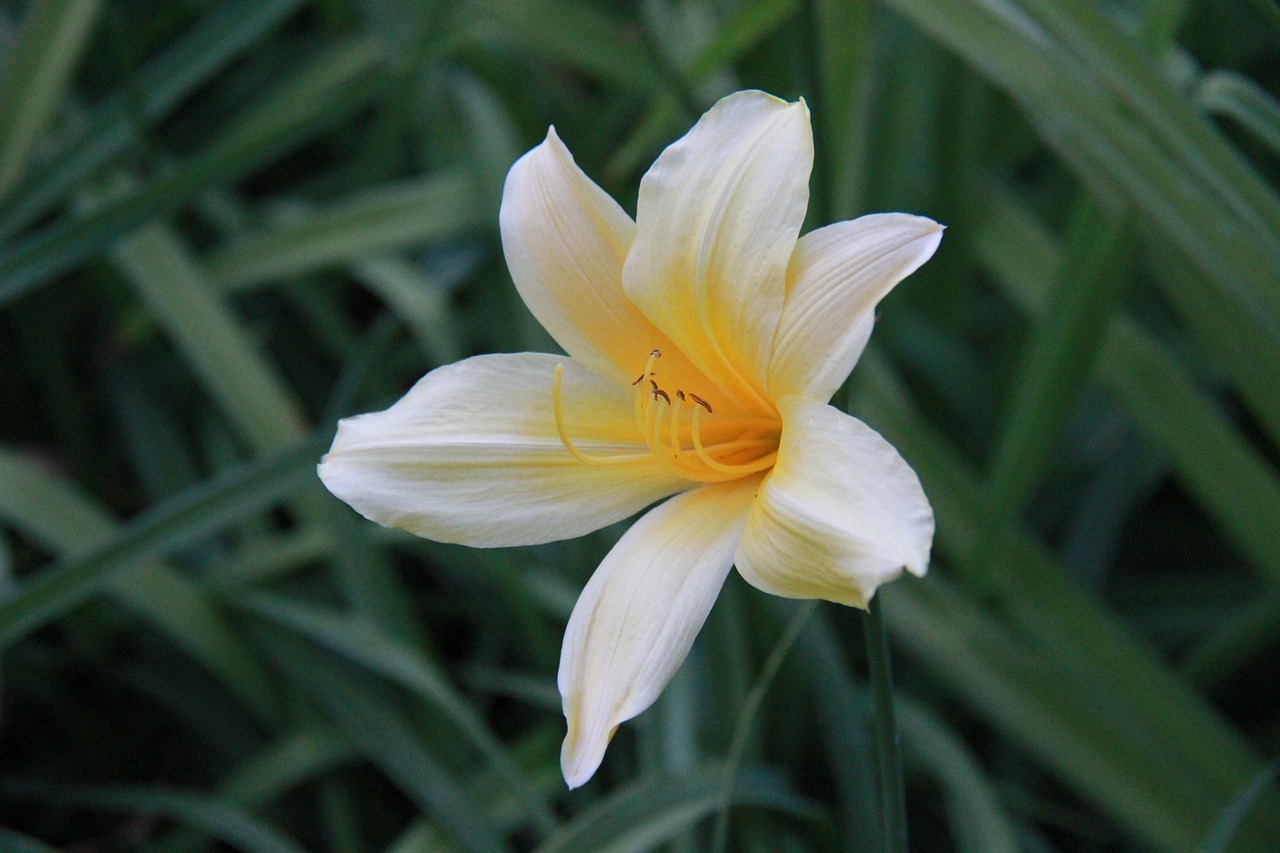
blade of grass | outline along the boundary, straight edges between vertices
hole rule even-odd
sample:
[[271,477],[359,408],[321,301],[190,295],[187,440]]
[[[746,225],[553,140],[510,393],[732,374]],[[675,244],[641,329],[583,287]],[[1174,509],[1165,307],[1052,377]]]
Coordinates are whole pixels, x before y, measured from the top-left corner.
[[531,786],[521,770],[510,758],[498,740],[434,664],[418,651],[390,636],[365,620],[331,613],[266,595],[249,595],[232,602],[260,617],[287,628],[367,669],[402,685],[442,712],[481,755],[489,761],[496,773],[517,797],[542,832],[550,832],[558,824],[547,805]]
[[427,813],[433,814],[466,849],[486,853],[498,853],[509,850],[485,805],[469,796],[458,778],[429,752],[393,694],[386,688],[327,654],[309,646],[290,631],[260,627],[276,666],[310,698],[404,794]]
[[520,3],[510,3],[499,0],[477,0],[475,6],[478,13],[471,22],[473,37],[482,42],[496,42],[556,63],[568,64],[625,89],[647,93],[662,89],[664,82],[649,53],[637,42],[626,37],[621,26],[593,7],[556,0],[526,0]]
[[[1106,332],[1098,362],[1098,374],[1135,419],[1149,441],[1165,453],[1183,481],[1242,553],[1272,582],[1280,584],[1280,542],[1267,531],[1280,529],[1280,481],[1267,463],[1201,394],[1165,349],[1121,313]],[[1057,268],[1062,252],[1046,235],[1031,236],[1038,228],[1031,220],[1014,224],[1017,215],[1007,206],[1001,216],[988,222],[991,232],[980,236],[979,251],[997,273],[996,281],[1014,301],[1038,323],[1045,322],[1050,287],[1046,271]],[[1013,254],[1005,251],[1014,240],[1024,240]]]
[[8,53],[8,61],[0,71],[0,203],[4,199],[23,171],[33,148],[61,103],[73,72],[87,43],[101,6],[100,0],[37,0],[29,10],[15,42]]
[[266,281],[352,261],[370,253],[400,248],[453,237],[481,229],[489,224],[469,179],[462,174],[446,173],[368,190],[318,211],[295,215],[292,220],[246,236],[213,253],[208,260],[209,271],[223,289],[243,289]]
[[1054,299],[1047,316],[1024,349],[995,448],[985,502],[986,528],[965,571],[981,584],[989,585],[997,578],[1000,559],[998,544],[1006,539],[1005,531],[1019,520],[1027,498],[1043,470],[1062,425],[1088,378],[1111,314],[1119,298],[1132,234],[1131,221],[1119,222],[1106,215],[1093,198],[1086,197],[1077,202],[1070,231],[1059,257],[1063,260],[1053,275]]
[[327,50],[302,68],[297,75],[281,83],[245,109],[231,126],[198,152],[182,161],[176,168],[101,209],[53,224],[17,242],[0,257],[0,306],[62,272],[72,269],[141,224],[176,210],[209,187],[234,180],[309,139],[334,127],[364,105],[378,90],[380,54],[371,42],[355,39]]
[[305,853],[304,848],[269,825],[210,796],[169,789],[116,787],[80,788],[43,785],[7,780],[0,784],[0,797],[48,802],[90,810],[129,814],[159,815],[190,826],[248,853]]
[[112,249],[112,257],[156,321],[176,343],[188,363],[227,417],[255,449],[266,450],[292,445],[306,431],[301,408],[290,389],[264,357],[256,343],[221,300],[209,275],[188,251],[171,228],[153,223],[124,238]]
[[1086,691],[1063,671],[1031,654],[1014,636],[978,611],[937,577],[924,584],[896,584],[885,590],[885,613],[897,627],[895,635],[914,660],[955,691],[955,695],[991,725],[1018,740],[1029,753],[1048,765],[1083,798],[1124,826],[1135,840],[1163,851],[1185,851],[1198,839],[1209,812],[1203,802],[1176,781],[1167,779],[1168,769],[1134,754],[1128,732],[1117,732],[1090,710],[1091,691]]
[[[563,853],[589,850],[595,853],[628,853],[652,849],[673,838],[718,808],[723,768],[713,767],[694,775],[672,778],[657,777],[642,780],[619,790],[595,804],[536,849],[536,853]],[[812,806],[796,794],[785,780],[763,770],[750,769],[740,773],[734,792],[734,805],[762,807],[785,815],[807,817],[813,814]]]
[[1235,72],[1220,70],[1202,76],[1195,92],[1195,99],[1199,105],[1212,114],[1229,118],[1236,122],[1249,131],[1275,154],[1280,155],[1280,105],[1268,92],[1251,80]]
[[[208,81],[238,55],[255,44],[303,4],[304,0],[242,0],[216,7],[180,38],[176,39],[138,72],[137,89],[141,94],[140,113],[154,122],[168,114],[182,99]],[[46,163],[34,166],[0,213],[0,236],[8,236],[24,228],[107,163],[135,144],[137,130],[123,94],[112,94],[94,107],[84,125],[73,128],[51,143]]]
[[310,441],[276,455],[262,457],[225,471],[213,479],[159,504],[121,527],[117,534],[83,554],[65,558],[26,581],[16,595],[0,604],[0,648],[9,647],[27,634],[56,619],[104,589],[124,571],[167,556],[237,522],[254,515],[315,484],[314,466],[323,446],[320,441]]
[[425,270],[392,255],[370,255],[355,260],[352,274],[387,304],[396,315],[409,329],[429,364],[434,365],[449,364],[464,357],[464,343],[456,314],[450,303],[448,293]]
[[930,772],[944,789],[948,816],[954,842],[959,853],[1015,853],[1020,849],[1017,834],[1001,806],[993,785],[962,738],[926,706],[898,694],[897,701],[899,723],[903,736],[904,756],[910,768]]
[[727,849],[729,825],[729,809],[732,802],[738,772],[756,716],[769,688],[799,635],[808,623],[817,607],[818,601],[810,601],[798,607],[775,644],[742,704],[735,723],[733,737],[724,765],[721,789],[715,815],[712,850],[721,853]]
[[28,836],[9,830],[0,828],[0,848],[13,853],[58,853],[57,849]]
[[[1049,698],[1035,715],[1049,714],[1048,730],[1060,725],[1064,731],[1033,732],[991,692],[964,697],[1002,720],[1019,739],[1052,736],[1061,748],[1047,753],[1039,741],[1024,744],[1088,798],[1098,797],[1094,773],[1128,786],[1125,803],[1099,798],[1094,803],[1140,834],[1172,837],[1158,827],[1159,814],[1177,815],[1184,835],[1194,830],[1186,815],[1205,812],[1206,805],[1224,801],[1257,769],[1258,761],[1230,726],[1172,674],[1151,651],[1133,642],[1114,619],[1022,535],[1011,534],[1015,540],[1005,547],[1011,573],[1020,580],[1017,593],[1000,601],[1017,627],[1034,641],[1034,656],[1025,664],[1034,685],[1048,666],[1066,696]],[[965,560],[976,539],[980,517],[972,499],[977,483],[942,440],[915,416],[887,366],[872,351],[859,368],[869,382],[860,410],[897,446],[921,476],[939,522],[938,544],[950,561]],[[925,663],[962,695],[976,689],[959,671],[932,658]],[[1090,744],[1087,768],[1068,745],[1100,737],[1113,742],[1114,750]],[[1253,831],[1280,837],[1280,822]],[[907,643],[912,628],[896,626],[894,634]],[[1008,673],[1008,690],[1018,690],[1019,678]],[[939,627],[939,643],[948,631]],[[1079,707],[1080,696],[1092,704]],[[982,632],[998,631],[994,623]]]
[[[1049,20],[1040,22],[1013,6],[976,6],[957,1],[890,0],[891,5],[1017,98],[1066,162],[1096,184],[1120,193],[1170,240],[1181,247],[1225,299],[1235,300],[1243,312],[1276,346],[1280,346],[1280,291],[1273,287],[1280,265],[1280,205],[1273,192],[1144,62],[1133,57],[1132,41],[1113,31],[1110,24],[1091,18],[1092,38],[1063,23],[1040,2],[1037,7]],[[1142,87],[1129,87],[1125,71],[1142,78]],[[1138,103],[1137,90],[1146,91],[1151,102]]]
[[[359,758],[359,754],[349,740],[336,729],[323,723],[303,723],[271,742],[236,766],[217,786],[215,799],[233,808],[257,812],[291,791],[338,769],[343,765]],[[206,847],[204,836],[185,827],[157,841],[150,848],[157,853],[193,853]]]
[[851,218],[861,210],[864,199],[868,140],[872,125],[870,116],[873,57],[872,5],[835,0],[808,0],[805,9],[816,45],[810,56],[812,64],[810,94],[815,141],[815,172],[810,214],[818,223]]
[[[251,652],[196,586],[163,563],[143,564],[118,575],[108,586],[108,593],[143,616],[224,681],[264,722],[275,721],[279,714],[268,676]],[[0,447],[0,481],[6,484],[0,492],[0,519],[20,529],[64,559],[76,559],[118,535],[119,528],[106,512],[71,484],[6,449]]]
[[1280,776],[1280,759],[1261,771],[1257,775],[1222,812],[1218,820],[1214,823],[1201,848],[1202,853],[1228,853],[1250,810],[1255,806],[1262,795]]
[[840,634],[832,624],[833,617],[840,617],[851,633],[856,614],[819,609],[809,623],[808,629],[800,634],[794,665],[800,668],[818,715],[828,768],[835,781],[838,801],[837,824],[840,835],[846,839],[848,853],[882,853],[878,829],[878,789],[869,770],[874,764],[869,707],[853,683],[854,669],[846,656]]

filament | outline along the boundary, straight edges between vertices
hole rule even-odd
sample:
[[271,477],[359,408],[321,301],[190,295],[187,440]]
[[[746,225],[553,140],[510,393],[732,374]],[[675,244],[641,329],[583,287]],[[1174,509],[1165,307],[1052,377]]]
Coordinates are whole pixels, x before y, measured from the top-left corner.
[[623,454],[605,457],[588,455],[577,449],[569,437],[565,424],[562,400],[562,390],[564,367],[562,363],[556,365],[553,376],[552,396],[553,410],[558,435],[563,445],[573,458],[586,464],[599,465],[617,464],[638,461],[646,458],[645,454]]

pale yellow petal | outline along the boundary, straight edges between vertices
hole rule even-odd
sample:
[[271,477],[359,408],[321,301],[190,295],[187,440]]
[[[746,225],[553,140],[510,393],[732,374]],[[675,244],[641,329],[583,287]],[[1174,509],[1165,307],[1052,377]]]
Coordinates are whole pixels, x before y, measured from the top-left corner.
[[770,393],[775,399],[797,393],[826,402],[844,381],[862,353],[873,326],[876,304],[899,282],[931,258],[941,239],[943,227],[928,218],[896,213],[869,215],[821,228],[804,236],[799,242],[788,269],[788,292],[775,338],[769,377]]
[[739,571],[750,583],[767,592],[790,598],[818,598],[864,608],[878,586],[899,576],[904,569],[918,576],[926,572],[934,529],[933,513],[916,475],[891,445],[862,422],[812,399],[794,396],[779,401],[784,427],[777,463],[752,507],[735,559]]
[[675,497],[644,515],[621,539],[592,576],[576,605],[566,630],[558,680],[569,730],[560,753],[563,773],[570,788],[584,784],[597,770],[616,726],[651,706],[682,663],[704,622],[728,572],[746,513],[761,478],[754,477],[729,483],[702,487]]
[[499,216],[504,252],[513,281],[530,311],[569,355],[622,375],[638,373],[653,348],[673,349],[668,341],[626,297],[621,286],[622,269],[636,226],[620,206],[584,174],[552,128],[544,142],[524,155],[508,172]]
[[[632,515],[657,500],[691,485],[677,478],[649,454],[635,431],[630,388],[560,355],[520,354],[479,356],[430,372],[390,409],[342,420],[332,447],[319,466],[319,475],[329,490],[371,520],[439,541],[486,547],[534,544],[578,536]],[[552,372],[560,362],[566,365],[563,399],[567,430],[577,449],[595,455],[635,454],[636,461],[613,465],[587,465],[570,456],[558,435],[551,402]]]
[[666,149],[640,183],[636,234],[623,271],[624,288],[628,296],[701,370],[741,404],[767,411],[767,368],[785,293],[785,273],[805,214],[813,152],[808,112],[803,102],[789,104],[761,92],[738,92],[719,101],[687,135]]

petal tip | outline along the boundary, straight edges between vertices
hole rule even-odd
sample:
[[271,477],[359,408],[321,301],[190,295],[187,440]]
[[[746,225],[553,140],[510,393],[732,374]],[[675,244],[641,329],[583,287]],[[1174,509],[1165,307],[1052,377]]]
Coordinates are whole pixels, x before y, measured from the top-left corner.
[[573,790],[587,783],[594,775],[601,764],[608,745],[617,729],[617,725],[612,726],[607,735],[602,737],[598,730],[585,731],[576,719],[577,715],[567,707],[566,714],[568,729],[562,745],[560,761],[562,774],[569,789]]

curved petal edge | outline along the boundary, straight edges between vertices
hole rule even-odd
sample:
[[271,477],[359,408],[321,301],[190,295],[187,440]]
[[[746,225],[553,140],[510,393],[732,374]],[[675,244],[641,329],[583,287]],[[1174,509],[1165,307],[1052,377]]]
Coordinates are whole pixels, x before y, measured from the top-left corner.
[[796,395],[779,401],[785,424],[778,461],[752,507],[734,561],[745,579],[766,592],[790,598],[819,598],[864,609],[878,586],[908,572],[921,577],[927,569],[934,530],[933,512],[915,473],[887,441],[865,424],[829,406]]

